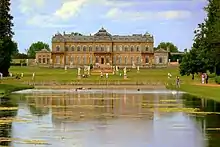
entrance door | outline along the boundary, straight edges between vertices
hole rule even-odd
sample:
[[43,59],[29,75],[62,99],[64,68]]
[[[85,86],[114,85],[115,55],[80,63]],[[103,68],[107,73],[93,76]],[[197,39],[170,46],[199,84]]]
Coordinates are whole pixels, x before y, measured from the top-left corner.
[[101,60],[101,64],[104,64],[104,58],[102,56]]

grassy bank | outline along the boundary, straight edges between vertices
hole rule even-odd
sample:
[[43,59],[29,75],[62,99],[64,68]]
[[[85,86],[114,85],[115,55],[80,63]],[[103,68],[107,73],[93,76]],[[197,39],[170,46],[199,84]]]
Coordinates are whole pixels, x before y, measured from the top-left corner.
[[20,84],[13,85],[7,84],[0,84],[0,97],[6,96],[7,95],[11,93],[12,92],[21,90],[26,89],[30,89],[34,87],[32,86]]
[[180,88],[176,89],[174,85],[170,86],[169,84],[167,87],[169,89],[171,89],[183,91],[200,98],[212,99],[213,100],[220,102],[220,87],[218,86],[212,86],[200,85],[196,85],[192,83],[188,83],[186,84],[182,84]]

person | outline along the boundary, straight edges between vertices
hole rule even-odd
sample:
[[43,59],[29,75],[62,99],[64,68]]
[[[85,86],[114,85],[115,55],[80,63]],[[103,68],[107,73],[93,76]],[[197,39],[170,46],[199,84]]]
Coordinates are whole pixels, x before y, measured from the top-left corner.
[[206,77],[205,81],[206,79],[206,84],[208,84],[208,81],[209,77],[207,73],[206,72]]
[[180,80],[179,76],[177,76],[176,81],[176,87],[179,88],[180,88]]
[[202,84],[204,84],[205,80],[205,76],[203,72],[202,74]]

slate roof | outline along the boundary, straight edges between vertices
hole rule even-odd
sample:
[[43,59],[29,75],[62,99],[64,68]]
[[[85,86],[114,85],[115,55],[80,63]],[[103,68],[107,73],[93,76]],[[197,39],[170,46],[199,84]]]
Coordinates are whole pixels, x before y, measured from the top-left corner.
[[123,36],[119,35],[111,35],[108,31],[103,28],[101,28],[98,32],[93,35],[87,35],[89,36],[84,35],[80,36],[81,35],[76,35],[73,33],[68,34],[64,33],[62,34],[58,33],[53,36],[52,38],[52,42],[98,42],[102,41],[116,42],[154,42],[154,40],[153,36],[148,33],[143,34],[145,35],[139,34],[135,34]]

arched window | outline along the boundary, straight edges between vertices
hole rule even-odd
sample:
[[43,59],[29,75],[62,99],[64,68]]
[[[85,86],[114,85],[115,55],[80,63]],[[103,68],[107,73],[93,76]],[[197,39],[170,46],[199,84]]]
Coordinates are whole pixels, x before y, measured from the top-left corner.
[[149,47],[147,45],[145,48],[145,51],[149,51]]
[[125,46],[125,51],[128,51],[128,46]]
[[133,53],[134,49],[134,46],[131,46],[131,50]]
[[71,49],[73,51],[75,51],[75,46],[72,46]]
[[92,51],[92,46],[89,46],[89,51]]
[[69,46],[65,46],[65,51],[68,51],[69,50]]
[[60,46],[56,46],[56,51],[60,51]]
[[83,51],[86,51],[86,46],[83,46]]
[[80,46],[78,46],[77,49],[77,51],[80,51]]
[[96,57],[96,58],[95,62],[98,63],[99,63],[99,57]]

